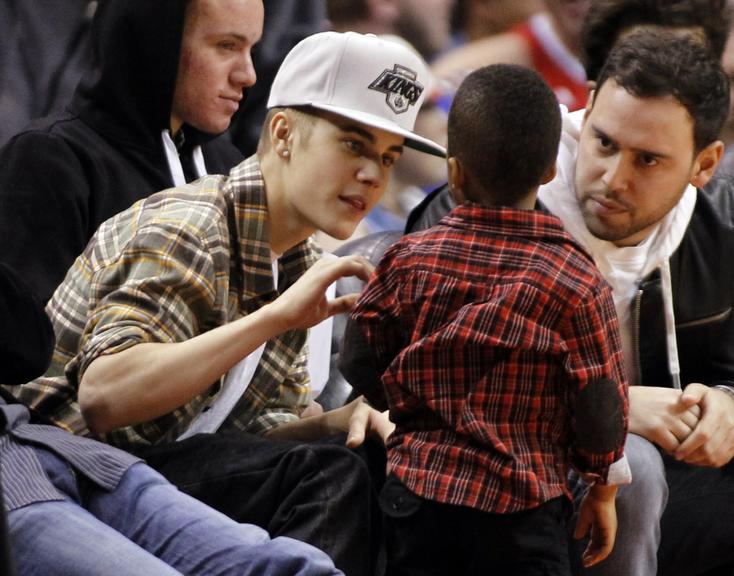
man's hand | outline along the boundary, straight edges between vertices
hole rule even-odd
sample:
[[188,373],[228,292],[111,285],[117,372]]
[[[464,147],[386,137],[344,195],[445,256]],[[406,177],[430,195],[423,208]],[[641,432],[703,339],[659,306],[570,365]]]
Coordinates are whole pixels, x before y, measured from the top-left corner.
[[362,256],[344,256],[344,257],[320,260],[304,273],[300,278],[269,306],[282,332],[299,328],[306,329],[318,324],[332,315],[349,311],[355,304],[358,294],[345,295],[329,301],[326,296],[326,289],[341,277],[356,276],[367,282],[373,270],[373,266]]
[[339,413],[339,418],[335,423],[338,428],[347,432],[346,447],[353,448],[360,446],[368,434],[373,434],[378,436],[385,442],[395,428],[394,424],[390,422],[388,412],[380,412],[372,408],[361,396],[343,407],[332,412]]
[[697,397],[671,388],[665,388],[641,386],[630,386],[629,391],[629,432],[637,434],[658,445],[669,454],[673,454],[688,437],[698,425],[701,411]]
[[395,427],[389,420],[387,412],[381,413],[368,405],[361,396],[355,400],[344,406],[323,413],[303,416],[298,420],[281,424],[267,432],[265,436],[276,439],[298,441],[309,441],[339,433],[347,432],[346,447],[353,448],[360,446],[368,434],[378,435],[384,443]]
[[674,452],[674,456],[679,460],[692,464],[714,467],[720,467],[728,463],[734,456],[734,398],[725,392],[699,383],[692,383],[685,388],[682,398],[685,403],[700,406],[701,414],[700,420],[692,432]]
[[590,540],[582,555],[582,560],[584,567],[588,568],[604,560],[612,551],[616,537],[617,521],[615,502],[617,486],[593,485],[582,500],[579,510],[578,518],[574,533],[574,538],[581,539],[589,534]]

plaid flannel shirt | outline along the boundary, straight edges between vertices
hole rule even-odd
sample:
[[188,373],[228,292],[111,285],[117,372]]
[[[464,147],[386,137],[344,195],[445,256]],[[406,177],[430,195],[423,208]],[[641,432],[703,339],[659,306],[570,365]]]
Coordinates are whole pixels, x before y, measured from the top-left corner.
[[[566,492],[567,467],[572,464],[591,479],[604,479],[610,465],[622,455],[627,419],[627,393],[617,322],[611,291],[587,255],[565,231],[557,217],[539,211],[484,207],[467,203],[455,209],[432,229],[404,237],[388,251],[351,314],[342,351],[344,372],[355,387],[380,409],[388,408],[397,427],[387,444],[392,472],[413,491],[427,499],[499,513],[527,510]],[[607,453],[590,452],[577,445],[574,426],[576,394],[602,377],[613,381],[613,400],[620,409],[613,418],[622,441]]]
[[[309,241],[298,244],[279,259],[279,291],[274,291],[265,190],[257,159],[253,156],[231,170],[230,176],[208,176],[194,183],[154,194],[104,223],[71,268],[47,307],[57,338],[52,364],[45,375],[21,387],[6,387],[8,392],[58,425],[77,434],[90,435],[79,409],[77,391],[83,372],[95,358],[147,342],[181,342],[243,316],[275,298],[317,260],[316,251]],[[298,329],[269,340],[250,385],[220,429],[233,429],[261,433],[285,421],[295,420],[308,402],[309,383],[306,365],[306,332]],[[109,432],[102,439],[117,446],[125,448],[176,440],[200,411],[213,401],[222,382],[215,382],[210,389],[173,412],[146,423]]]

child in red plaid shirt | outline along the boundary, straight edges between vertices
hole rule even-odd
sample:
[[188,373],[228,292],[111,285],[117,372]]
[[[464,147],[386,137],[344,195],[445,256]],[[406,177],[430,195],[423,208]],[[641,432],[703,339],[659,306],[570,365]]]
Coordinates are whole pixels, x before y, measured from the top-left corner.
[[564,230],[558,218],[536,208],[536,189],[553,178],[562,122],[555,95],[535,72],[515,65],[494,65],[472,72],[458,90],[449,115],[449,186],[458,206],[432,229],[406,236],[389,249],[351,315],[342,349],[341,370],[359,392],[378,408],[388,408],[396,428],[388,442],[390,475],[380,496],[387,523],[388,575],[495,574],[525,576],[570,574],[566,527],[572,506],[565,481],[572,465],[593,485],[582,504],[575,534],[591,536],[582,560],[587,567],[601,561],[612,549],[616,531],[615,482],[626,479],[623,449],[627,427],[627,391],[615,311],[610,290],[590,258]]

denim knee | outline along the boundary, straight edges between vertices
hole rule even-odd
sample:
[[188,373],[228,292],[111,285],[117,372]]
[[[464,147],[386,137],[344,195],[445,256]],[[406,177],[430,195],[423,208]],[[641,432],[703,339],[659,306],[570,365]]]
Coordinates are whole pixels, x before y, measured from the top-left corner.
[[634,434],[629,434],[626,441],[625,453],[628,459],[632,475],[632,481],[629,485],[621,486],[616,499],[618,515],[634,517],[643,522],[659,522],[666,505],[668,497],[668,486],[666,480],[665,467],[659,451],[655,445],[642,437]]

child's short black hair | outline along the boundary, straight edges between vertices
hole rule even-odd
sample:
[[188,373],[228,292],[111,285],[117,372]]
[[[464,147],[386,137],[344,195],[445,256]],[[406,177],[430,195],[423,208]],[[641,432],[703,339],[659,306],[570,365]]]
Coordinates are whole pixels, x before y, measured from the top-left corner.
[[467,188],[464,192],[467,199],[483,203],[512,205],[542,183],[543,177],[555,163],[561,132],[561,116],[557,99],[548,85],[535,71],[519,65],[497,64],[481,68],[473,72],[463,81],[454,98],[448,117],[448,153],[459,160],[464,167],[467,178]]

